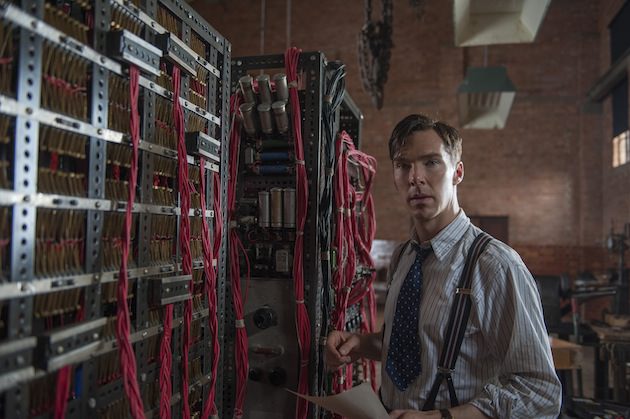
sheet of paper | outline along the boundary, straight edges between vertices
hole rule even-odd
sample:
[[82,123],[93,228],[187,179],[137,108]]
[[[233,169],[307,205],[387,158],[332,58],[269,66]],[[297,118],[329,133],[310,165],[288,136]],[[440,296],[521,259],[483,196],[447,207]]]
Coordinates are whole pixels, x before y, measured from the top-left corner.
[[326,409],[350,419],[387,419],[389,416],[381,402],[368,383],[362,383],[362,384],[342,393],[336,395],[323,397],[316,397],[299,394],[289,390],[292,393]]

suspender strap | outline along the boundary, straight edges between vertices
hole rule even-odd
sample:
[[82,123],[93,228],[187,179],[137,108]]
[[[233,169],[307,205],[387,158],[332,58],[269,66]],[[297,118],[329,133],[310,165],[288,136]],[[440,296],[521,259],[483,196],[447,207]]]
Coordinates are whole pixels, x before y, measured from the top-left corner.
[[422,410],[433,410],[436,398],[442,383],[446,380],[449,391],[451,406],[459,405],[452,380],[452,373],[461,348],[472,305],[470,294],[474,269],[478,258],[492,239],[487,233],[481,232],[475,239],[469,250],[465,264],[451,309],[444,339],[445,344],[442,348],[438,369],[434,382]]

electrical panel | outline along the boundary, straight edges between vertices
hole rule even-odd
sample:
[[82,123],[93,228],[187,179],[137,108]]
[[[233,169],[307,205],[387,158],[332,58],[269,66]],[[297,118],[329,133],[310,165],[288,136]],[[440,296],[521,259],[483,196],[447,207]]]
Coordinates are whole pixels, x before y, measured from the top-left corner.
[[207,417],[222,411],[223,370],[218,367],[224,330],[226,244],[220,233],[227,230],[227,218],[221,203],[226,197],[229,128],[230,44],[182,0],[131,0],[61,1],[27,0],[0,3],[0,364],[0,417],[129,417],[157,416],[169,410],[172,417]]
[[[332,386],[333,377],[324,369],[323,352],[326,336],[333,327],[330,316],[339,304],[332,281],[338,270],[333,238],[336,231],[334,181],[338,177],[337,164],[347,165],[337,160],[336,145],[346,144],[340,133],[345,130],[355,135],[352,150],[359,147],[362,116],[357,106],[345,92],[343,64],[327,61],[322,52],[304,52],[291,48],[285,55],[275,55],[234,58],[232,62],[232,110],[234,121],[230,137],[232,202],[228,207],[231,228],[229,262],[228,301],[226,315],[226,369],[224,384],[224,405],[248,418],[318,417],[326,413],[286,392],[286,388],[316,395],[330,394],[339,389]],[[362,324],[360,303],[356,302],[354,306],[342,309],[350,327],[345,329],[359,331]],[[350,177],[364,186],[363,174],[352,170]],[[356,381],[366,379],[355,369]],[[360,282],[366,273],[360,272],[356,276]],[[368,269],[367,277],[373,280],[372,271]]]

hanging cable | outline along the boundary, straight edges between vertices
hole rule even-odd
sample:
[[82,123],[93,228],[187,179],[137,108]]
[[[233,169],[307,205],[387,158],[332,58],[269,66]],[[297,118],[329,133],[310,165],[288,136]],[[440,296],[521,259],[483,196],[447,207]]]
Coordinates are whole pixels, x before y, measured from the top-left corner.
[[65,414],[70,391],[72,366],[68,365],[63,367],[59,370],[56,382],[56,391],[54,413],[54,419],[61,419],[65,418]]
[[[324,138],[323,154],[324,166],[324,178],[320,196],[319,232],[322,258],[321,262],[322,268],[322,303],[324,313],[332,313],[334,296],[330,294],[333,290],[331,283],[332,270],[331,261],[331,237],[333,214],[333,178],[335,163],[335,123],[338,109],[342,102],[345,92],[345,65],[331,62],[327,66],[334,68],[327,80],[322,107],[322,115]],[[321,338],[325,338],[330,330],[330,316],[328,315],[322,318]],[[320,388],[326,375],[325,365],[322,361],[318,375],[321,379],[319,384]]]
[[132,212],[137,182],[138,156],[138,150],[140,131],[140,119],[138,111],[139,81],[139,70],[134,66],[130,66],[129,70],[130,82],[130,123],[132,150],[131,166],[129,171],[128,198],[124,221],[124,234],[122,242],[121,263],[119,274],[117,292],[117,319],[116,336],[118,343],[120,364],[125,393],[129,401],[131,416],[135,419],[144,418],[144,412],[143,403],[136,377],[137,371],[134,350],[130,340],[130,315],[127,302],[128,290],[128,269],[127,265],[131,244]]
[[[356,149],[351,137],[344,131],[339,135],[335,148],[336,165],[334,187],[334,202],[336,210],[335,234],[333,238],[333,244],[336,251],[336,269],[333,273],[332,287],[335,294],[335,306],[331,314],[333,325],[336,330],[344,330],[346,326],[346,312],[348,308],[358,304],[361,315],[361,330],[366,332],[375,330],[375,303],[372,284],[375,277],[374,265],[370,255],[370,251],[375,232],[374,208],[371,190],[376,169],[376,159]],[[343,371],[337,371],[333,377],[333,391],[338,393],[352,386],[352,365],[348,364]],[[355,187],[356,182],[352,179],[348,168],[350,164],[359,168],[357,174],[364,182],[363,188]],[[362,360],[366,373],[373,382],[375,377],[375,365],[367,360]],[[370,274],[357,277],[357,266],[362,266],[370,269]],[[369,311],[369,321],[365,307],[366,303]]]
[[[191,239],[189,211],[190,211],[191,191],[192,187],[189,180],[187,153],[185,138],[185,130],[184,113],[179,100],[181,85],[181,76],[179,67],[173,66],[173,114],[178,140],[177,144],[178,156],[178,186],[180,194],[180,205],[181,209],[179,242],[182,259],[182,274],[187,275],[192,275],[192,260],[190,243]],[[190,334],[193,306],[191,294],[184,304],[184,316],[182,340],[182,395],[183,415],[184,419],[190,419],[189,392],[189,348],[192,342]],[[193,287],[192,279],[187,290],[192,293]]]
[[[218,418],[218,412],[215,401],[217,373],[220,354],[220,346],[218,338],[217,300],[216,285],[216,272],[213,266],[214,252],[214,243],[211,242],[209,229],[206,217],[206,178],[205,161],[204,157],[200,157],[200,178],[199,189],[202,217],[202,240],[204,264],[204,271],[205,279],[204,286],[209,308],[209,317],[208,321],[212,347],[212,358],[211,366],[208,396],[205,404],[203,408],[202,419],[208,419],[210,416]],[[214,206],[215,214],[220,213],[220,206]],[[219,189],[214,189],[214,196],[219,195]]]
[[236,389],[234,413],[234,418],[242,418],[246,391],[248,368],[248,340],[245,327],[243,303],[240,284],[241,278],[239,258],[239,250],[243,247],[235,227],[236,191],[236,184],[240,143],[240,126],[236,117],[242,98],[236,94],[231,96],[230,105],[231,122],[230,131],[228,199],[228,216],[230,221],[229,240],[229,264],[236,333],[235,356],[236,382]]
[[[296,164],[296,237],[294,251],[293,273],[294,281],[294,289],[296,304],[296,322],[298,341],[300,352],[300,364],[298,380],[298,392],[302,394],[309,394],[308,380],[309,376],[309,365],[311,345],[311,331],[309,315],[305,304],[303,263],[304,229],[308,208],[308,182],[304,159],[304,148],[301,125],[301,109],[298,94],[298,65],[301,49],[291,48],[285,52],[285,69],[289,89]],[[296,418],[303,419],[308,415],[308,402],[299,397],[296,404]]]

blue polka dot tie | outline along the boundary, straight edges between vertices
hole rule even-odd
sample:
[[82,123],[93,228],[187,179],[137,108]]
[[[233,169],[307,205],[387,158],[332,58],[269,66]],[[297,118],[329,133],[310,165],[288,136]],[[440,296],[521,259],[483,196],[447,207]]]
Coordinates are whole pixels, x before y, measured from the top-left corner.
[[419,322],[419,309],[423,274],[422,273],[422,263],[431,252],[431,248],[421,248],[413,243],[416,253],[416,258],[407,275],[400,289],[391,333],[386,363],[386,370],[391,380],[400,391],[404,391],[418,376],[421,371],[421,358],[418,326]]

